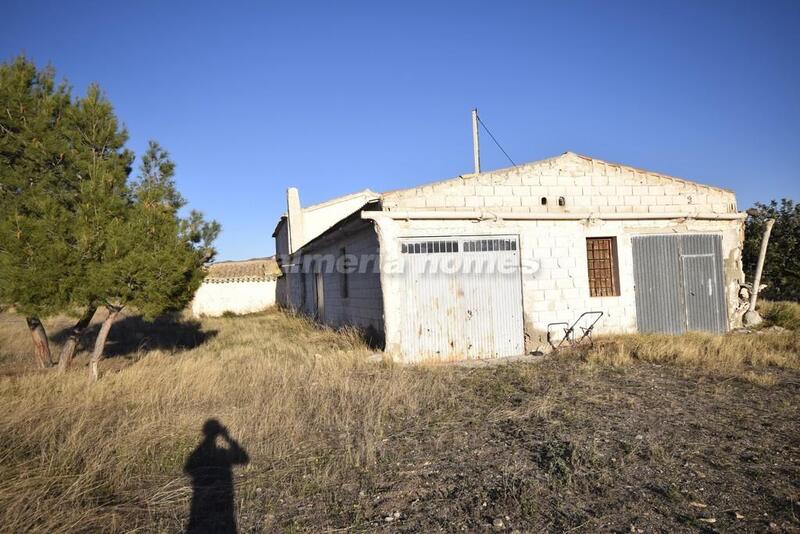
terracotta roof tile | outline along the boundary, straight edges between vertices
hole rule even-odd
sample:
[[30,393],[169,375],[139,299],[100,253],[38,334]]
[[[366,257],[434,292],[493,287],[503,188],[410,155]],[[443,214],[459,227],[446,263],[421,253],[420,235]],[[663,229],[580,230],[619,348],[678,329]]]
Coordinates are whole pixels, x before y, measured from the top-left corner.
[[204,280],[209,282],[242,281],[273,280],[281,275],[281,271],[273,257],[236,261],[226,261],[212,264],[207,267],[207,273]]

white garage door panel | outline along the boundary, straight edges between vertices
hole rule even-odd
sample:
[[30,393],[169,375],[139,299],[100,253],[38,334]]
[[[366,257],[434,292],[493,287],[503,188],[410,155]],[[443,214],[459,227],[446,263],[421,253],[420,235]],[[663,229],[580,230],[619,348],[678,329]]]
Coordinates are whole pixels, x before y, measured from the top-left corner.
[[517,236],[449,237],[401,239],[405,296],[403,300],[402,352],[405,361],[470,359],[518,355],[524,352],[521,279],[519,264],[519,249]]

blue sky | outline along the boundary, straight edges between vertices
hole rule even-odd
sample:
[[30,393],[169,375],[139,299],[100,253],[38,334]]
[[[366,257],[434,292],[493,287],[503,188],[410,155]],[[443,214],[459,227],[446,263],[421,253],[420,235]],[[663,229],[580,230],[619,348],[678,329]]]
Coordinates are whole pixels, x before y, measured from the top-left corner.
[[[518,164],[572,151],[734,189],[742,209],[760,200],[800,195],[800,2],[613,2],[609,1],[495,2],[332,1],[318,2],[52,2],[5,0],[0,21],[0,56],[5,61],[22,52],[40,64],[52,63],[80,94],[92,80],[101,84],[130,132],[130,148],[140,154],[150,138],[158,139],[178,163],[178,185],[192,206],[223,223],[219,259],[237,259],[272,254],[271,234],[277,217],[285,210],[285,187],[298,186],[304,205],[368,187],[382,191],[455,176],[472,169],[470,109],[477,106],[483,119]],[[481,151],[484,170],[508,165],[504,157],[484,135]]]

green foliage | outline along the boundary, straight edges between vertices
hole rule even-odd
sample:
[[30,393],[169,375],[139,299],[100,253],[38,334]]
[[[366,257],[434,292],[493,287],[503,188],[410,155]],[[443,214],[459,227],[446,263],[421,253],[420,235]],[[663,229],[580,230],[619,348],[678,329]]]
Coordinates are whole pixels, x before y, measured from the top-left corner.
[[22,313],[29,315],[44,315],[62,310],[68,304],[70,293],[69,281],[64,279],[63,273],[79,261],[70,230],[75,225],[76,215],[72,209],[78,192],[71,178],[72,165],[67,156],[70,141],[59,133],[67,122],[71,104],[70,92],[65,84],[56,85],[52,69],[37,71],[32,63],[21,57],[11,63],[0,65],[0,299],[5,305],[13,305]]
[[[187,203],[176,189],[174,178],[175,164],[170,160],[168,152],[155,141],[150,141],[147,152],[143,155],[139,179],[133,186],[137,203],[141,208],[155,212],[160,205],[164,214],[171,209],[173,214]],[[201,265],[211,261],[217,253],[212,244],[221,232],[221,226],[216,220],[206,221],[201,211],[191,210],[187,218],[178,220],[177,234],[197,255],[196,261]]]
[[221,225],[215,220],[205,221],[202,213],[196,210],[192,210],[188,218],[181,221],[180,233],[187,242],[189,242],[198,254],[199,261],[204,264],[213,260],[216,254],[216,250],[213,246],[213,243],[216,239],[221,231]]
[[774,200],[768,204],[756,203],[745,223],[745,238],[743,254],[743,265],[748,281],[754,278],[765,222],[769,218],[775,219],[765,259],[762,282],[768,286],[759,294],[770,300],[779,300],[800,301],[800,206],[789,199],[782,199],[780,203]]
[[800,330],[800,303],[782,301],[776,302],[760,300],[758,304],[758,309],[768,325],[772,325],[794,330]]
[[43,316],[89,306],[107,304],[136,306],[147,318],[185,306],[202,279],[202,265],[214,257],[213,242],[221,228],[216,221],[206,222],[200,212],[192,211],[184,221],[177,213],[185,204],[174,183],[175,165],[165,150],[152,140],[142,158],[139,175],[133,183],[128,180],[134,156],[125,146],[128,136],[99,87],[91,85],[83,98],[73,98],[66,84],[55,85],[52,69],[38,71],[32,63],[22,58],[0,67],[0,266],[0,303],[14,306],[24,314]]
[[65,274],[71,281],[72,293],[71,301],[83,308],[90,304],[107,300],[107,287],[102,276],[103,265],[114,252],[112,237],[124,224],[131,201],[127,182],[134,156],[124,146],[127,141],[127,132],[120,127],[111,105],[97,86],[91,86],[84,98],[76,101],[69,115],[70,121],[64,132],[70,137],[71,156],[74,162],[76,185],[79,193],[73,209],[77,219],[73,229],[75,246],[82,260]]
[[[194,246],[183,230],[187,223],[178,217],[178,211],[185,203],[175,187],[174,178],[175,167],[168,154],[158,143],[151,141],[142,159],[139,177],[131,186],[131,202],[123,220],[108,235],[106,261],[98,272],[100,276],[98,285],[108,300],[117,305],[132,305],[150,319],[164,312],[183,308],[189,301],[201,281],[205,250]],[[206,223],[198,212],[193,220],[201,227],[217,222]]]
[[170,159],[168,152],[161,147],[157,142],[151,140],[148,144],[148,148],[142,159],[138,180],[133,185],[138,202],[148,204],[162,204],[177,211],[187,203],[178,192],[174,181],[175,165]]

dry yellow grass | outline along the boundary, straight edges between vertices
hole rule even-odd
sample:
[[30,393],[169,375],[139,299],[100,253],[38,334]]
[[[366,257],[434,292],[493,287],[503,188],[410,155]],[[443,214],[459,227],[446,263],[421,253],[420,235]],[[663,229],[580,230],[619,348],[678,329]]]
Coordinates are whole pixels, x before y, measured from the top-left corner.
[[758,330],[753,332],[719,335],[704,333],[689,333],[679,336],[648,334],[600,337],[594,348],[585,352],[584,357],[587,366],[624,366],[637,361],[697,368],[709,373],[734,376],[753,382],[768,385],[774,381],[768,376],[769,368],[800,369],[800,332]]
[[[409,367],[365,362],[370,351],[353,332],[334,332],[275,310],[254,316],[169,322],[148,326],[132,316],[121,323],[109,350],[118,355],[103,362],[101,381],[90,384],[83,354],[66,376],[34,370],[24,320],[12,314],[0,314],[0,392],[0,529],[11,532],[146,531],[181,531],[192,490],[183,472],[184,461],[201,439],[200,428],[208,418],[218,418],[247,451],[251,462],[238,470],[237,497],[266,514],[270,510],[256,492],[266,487],[293,497],[335,492],[341,485],[369,475],[370,468],[386,453],[383,440],[392,440],[406,420],[446,421],[463,400],[464,387],[477,391],[474,396],[487,404],[486,422],[509,423],[569,416],[569,409],[558,408],[569,385],[554,384],[554,392],[533,396],[519,404],[507,403],[525,383],[542,382],[537,365],[517,364],[512,371],[470,370],[446,366]],[[767,331],[752,334],[664,336],[623,336],[601,339],[593,350],[581,353],[587,367],[627,366],[638,361],[688,366],[770,387],[775,381],[769,368],[800,368],[800,333]],[[51,336],[72,321],[61,318],[46,323]],[[447,428],[464,424],[454,420]],[[516,377],[513,385],[505,377]]]
[[[20,371],[28,369],[33,361],[32,344],[30,335],[26,327],[24,318],[13,313],[7,312],[0,312],[0,363],[6,372],[11,372],[15,368]],[[74,321],[64,316],[44,321],[48,333],[58,331],[68,327]],[[54,353],[53,358],[57,358],[57,351],[51,345],[51,349]]]
[[[191,491],[182,474],[183,463],[200,439],[199,429],[209,417],[219,418],[248,452],[251,461],[242,471],[255,474],[241,491],[251,491],[259,482],[285,485],[288,492],[337,484],[351,470],[373,463],[385,430],[385,417],[409,417],[421,410],[434,410],[451,402],[448,384],[450,371],[446,368],[426,370],[364,363],[369,350],[354,336],[314,327],[305,320],[273,311],[258,316],[203,320],[203,330],[219,332],[201,346],[185,352],[150,351],[145,358],[116,370],[114,361],[105,362],[105,372],[98,384],[90,384],[82,359],[67,376],[38,372],[0,379],[0,452],[0,522],[4,531],[123,531],[148,524],[156,516],[166,530],[179,530]],[[24,333],[24,322],[12,336],[5,332],[4,341]],[[21,347],[14,341],[12,360]]]
[[764,319],[767,324],[795,330],[800,329],[800,303],[784,301],[762,301],[757,305],[757,309]]

